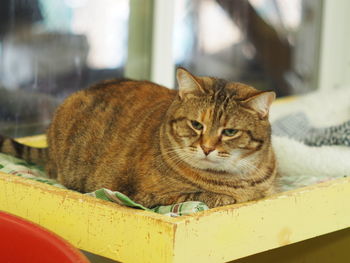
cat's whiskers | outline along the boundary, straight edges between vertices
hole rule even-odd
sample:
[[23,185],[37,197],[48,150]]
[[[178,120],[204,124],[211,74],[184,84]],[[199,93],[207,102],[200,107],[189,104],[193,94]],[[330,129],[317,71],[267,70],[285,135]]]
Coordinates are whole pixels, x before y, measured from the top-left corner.
[[238,167],[239,166],[244,169],[247,169],[248,171],[249,172],[239,174],[241,175],[243,179],[249,179],[251,178],[251,174],[254,173],[254,177],[258,179],[259,178],[264,177],[265,173],[255,165],[253,164],[249,161],[245,159],[241,159],[238,163]]
[[[155,158],[160,157],[164,158],[164,155],[166,155],[167,160],[172,162],[175,166],[182,162],[184,162],[185,161],[181,159],[179,155],[179,150],[181,150],[184,148],[182,147],[168,147],[166,151],[162,152],[157,155],[154,156]],[[160,162],[155,168],[157,169],[162,167],[166,169],[166,172],[172,169],[170,168],[172,167],[164,165],[164,163]]]
[[162,152],[159,154],[168,154],[173,152],[177,152],[178,150],[182,150],[185,148],[181,146],[173,146],[171,147],[170,147],[162,149]]
[[[230,173],[231,172],[239,175],[243,179],[249,179],[252,173],[256,173],[254,174],[259,176],[257,178],[265,176],[263,175],[265,174],[250,161],[246,159],[242,159],[230,161],[230,157],[232,157],[232,154],[227,154],[227,156],[220,156],[217,152],[214,158],[210,160],[217,163],[217,165],[210,165],[210,169],[225,171]],[[192,165],[197,168],[205,169],[209,167],[200,167],[199,165],[193,164],[192,160],[196,160],[197,156],[193,153],[198,153],[199,149],[195,151],[190,150],[190,147],[179,147],[172,150],[178,155],[176,156],[186,162],[186,158],[188,163],[192,166]],[[205,160],[197,160],[200,161],[205,162]]]
[[[228,172],[232,171],[232,165],[233,165],[237,168],[233,169],[238,171],[234,172],[239,175],[242,179],[249,179],[252,173],[258,174],[263,176],[263,173],[253,164],[249,160],[243,159],[235,160],[233,164],[228,160],[233,154],[223,157],[216,153],[215,158],[218,162],[218,170],[226,171]],[[187,146],[188,147],[173,147],[175,146],[166,148],[163,152],[158,155],[163,157],[163,154],[167,156],[168,161],[172,161],[173,165],[177,165],[182,162],[184,162],[192,166],[193,164],[191,160],[197,159],[194,154],[199,152],[199,148],[197,151],[193,151],[191,147]],[[205,169],[207,167],[200,167],[197,165],[193,166],[197,168],[201,168]],[[165,165],[161,163],[155,168],[158,168]],[[165,171],[170,170],[170,167],[163,167],[167,169]],[[226,167],[230,165],[231,167]]]

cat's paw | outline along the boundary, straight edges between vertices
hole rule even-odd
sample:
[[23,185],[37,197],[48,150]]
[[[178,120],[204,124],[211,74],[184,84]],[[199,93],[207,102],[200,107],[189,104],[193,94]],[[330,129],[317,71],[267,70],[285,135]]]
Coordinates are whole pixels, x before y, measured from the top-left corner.
[[211,208],[216,207],[229,205],[234,204],[236,203],[236,199],[231,196],[225,195],[216,195],[208,201],[205,203]]
[[227,205],[234,204],[236,203],[236,199],[230,196],[223,195],[225,196],[221,196],[218,201],[218,206],[223,206]]

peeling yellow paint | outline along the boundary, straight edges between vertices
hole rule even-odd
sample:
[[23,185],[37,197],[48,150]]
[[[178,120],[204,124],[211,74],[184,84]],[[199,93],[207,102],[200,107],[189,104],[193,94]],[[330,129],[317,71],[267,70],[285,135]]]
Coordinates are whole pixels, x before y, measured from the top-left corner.
[[281,246],[287,245],[291,243],[291,238],[292,232],[288,227],[284,227],[280,232],[277,237],[278,237],[278,242],[280,245]]

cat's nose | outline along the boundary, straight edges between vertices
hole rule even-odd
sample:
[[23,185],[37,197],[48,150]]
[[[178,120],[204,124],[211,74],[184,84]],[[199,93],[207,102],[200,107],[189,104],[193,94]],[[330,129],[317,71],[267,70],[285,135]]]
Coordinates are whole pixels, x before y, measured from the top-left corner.
[[208,156],[210,153],[211,152],[215,150],[215,148],[213,147],[208,147],[204,145],[201,145],[201,147],[205,155]]

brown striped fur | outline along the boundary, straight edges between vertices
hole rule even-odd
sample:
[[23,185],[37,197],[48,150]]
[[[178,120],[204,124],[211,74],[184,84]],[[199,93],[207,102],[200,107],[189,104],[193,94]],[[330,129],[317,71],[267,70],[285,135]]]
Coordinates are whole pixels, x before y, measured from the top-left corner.
[[0,135],[0,152],[4,153],[9,154],[15,157],[24,159],[28,161],[29,162],[41,165],[45,165],[47,159],[48,149],[46,148],[38,148],[32,147],[22,144],[11,138],[6,137],[2,135]]
[[[49,175],[73,190],[87,192],[102,188],[120,191],[136,201],[146,206],[166,205],[189,200],[197,200],[202,201],[213,207],[261,198],[274,192],[276,172],[276,165],[270,139],[271,133],[268,118],[268,108],[275,97],[273,92],[262,92],[241,83],[234,83],[214,78],[193,76],[184,69],[178,69],[177,74],[179,92],[145,81],[120,80],[103,82],[72,95],[66,99],[56,112],[47,134],[49,147],[49,152],[46,167]],[[235,129],[236,133],[232,136],[223,135],[223,129]],[[203,130],[196,130],[192,124],[193,119],[203,125]],[[20,147],[13,145],[17,153],[21,155]]]

